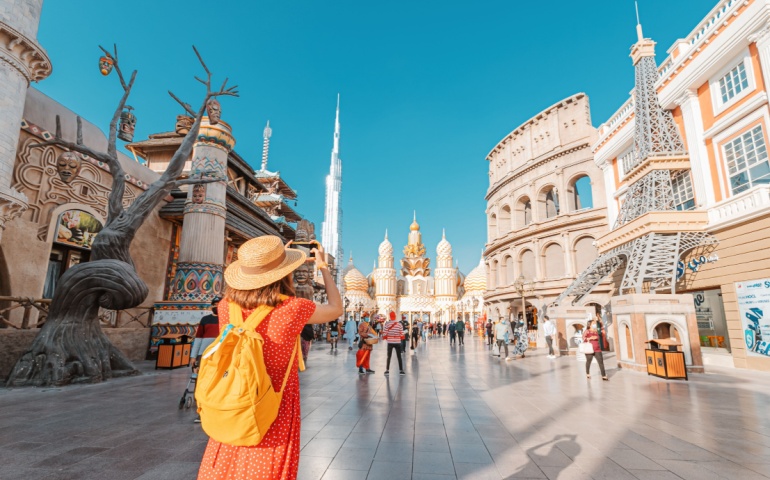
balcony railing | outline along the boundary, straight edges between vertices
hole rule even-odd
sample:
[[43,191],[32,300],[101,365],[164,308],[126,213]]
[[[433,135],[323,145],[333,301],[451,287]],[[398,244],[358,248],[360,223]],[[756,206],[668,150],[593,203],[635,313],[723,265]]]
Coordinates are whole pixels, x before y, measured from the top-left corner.
[[727,226],[748,220],[754,216],[760,214],[770,212],[770,185],[759,185],[716,204],[707,210],[710,230]]

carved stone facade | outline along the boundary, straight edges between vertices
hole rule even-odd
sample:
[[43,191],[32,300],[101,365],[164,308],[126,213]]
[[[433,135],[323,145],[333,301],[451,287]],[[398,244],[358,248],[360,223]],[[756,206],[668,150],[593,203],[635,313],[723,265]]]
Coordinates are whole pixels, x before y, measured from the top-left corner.
[[[597,255],[595,240],[608,231],[604,183],[601,170],[594,163],[591,148],[597,135],[591,121],[588,97],[581,93],[567,98],[539,113],[513,131],[496,145],[488,155],[490,184],[487,196],[488,242],[484,253],[487,273],[485,300],[488,315],[493,319],[522,313],[522,292],[526,298],[526,306],[531,329],[536,328],[543,311]],[[583,302],[603,307],[609,304],[609,293],[606,285],[598,289]]]

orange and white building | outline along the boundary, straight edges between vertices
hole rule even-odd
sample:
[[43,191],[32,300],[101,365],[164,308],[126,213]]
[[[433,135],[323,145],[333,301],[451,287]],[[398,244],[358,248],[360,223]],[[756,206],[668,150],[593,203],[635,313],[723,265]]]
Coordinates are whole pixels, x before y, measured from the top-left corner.
[[[689,156],[689,170],[683,168],[672,180],[676,209],[686,213],[675,219],[676,213],[666,222],[689,222],[685,229],[706,231],[720,242],[707,256],[695,249],[681,260],[677,274],[676,292],[694,295],[698,328],[705,366],[719,365],[770,371],[770,202],[770,163],[767,147],[770,142],[770,107],[767,102],[770,82],[770,0],[720,0],[696,28],[668,49],[669,56],[659,63],[659,77],[655,86],[662,108],[671,111]],[[599,137],[593,149],[595,163],[602,171],[607,194],[606,202],[610,225],[614,224],[629,186],[633,182],[634,93],[598,131]],[[605,242],[620,241],[619,230],[597,240],[600,253]]]

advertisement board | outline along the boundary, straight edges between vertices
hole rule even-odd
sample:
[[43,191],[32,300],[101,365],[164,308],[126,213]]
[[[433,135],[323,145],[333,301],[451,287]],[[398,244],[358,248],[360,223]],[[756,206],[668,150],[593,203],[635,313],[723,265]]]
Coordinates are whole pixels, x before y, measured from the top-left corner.
[[762,279],[744,282],[736,282],[736,290],[739,312],[742,324],[748,356],[770,356],[770,279]]

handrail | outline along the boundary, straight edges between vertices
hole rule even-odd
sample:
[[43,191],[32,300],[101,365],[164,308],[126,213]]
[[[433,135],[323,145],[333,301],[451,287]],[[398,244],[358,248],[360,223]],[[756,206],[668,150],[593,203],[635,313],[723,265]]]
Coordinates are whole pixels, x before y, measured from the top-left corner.
[[[52,299],[36,299],[28,297],[0,296],[0,302],[11,302],[11,305],[0,310],[0,324],[9,327],[20,330],[39,328],[46,323]],[[138,323],[145,328],[149,327],[151,321],[152,307],[141,307],[131,309],[134,313],[124,310],[117,311],[113,310],[101,310],[99,314],[99,320],[102,325],[116,328],[120,325],[124,327],[134,322]],[[8,313],[22,307],[24,310],[21,327],[8,319]],[[37,321],[34,325],[30,325],[32,309],[34,308],[40,312]],[[129,320],[122,325],[120,321],[123,315],[129,315]],[[141,320],[146,314],[148,317],[146,322]]]

